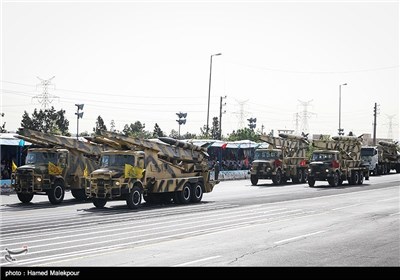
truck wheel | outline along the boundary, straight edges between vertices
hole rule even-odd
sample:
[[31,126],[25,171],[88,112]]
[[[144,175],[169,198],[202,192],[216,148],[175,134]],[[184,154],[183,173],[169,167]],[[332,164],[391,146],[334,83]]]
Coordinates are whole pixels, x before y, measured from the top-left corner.
[[127,200],[127,204],[130,209],[136,209],[140,206],[142,197],[141,190],[138,186],[134,186],[129,193],[126,202]]
[[309,186],[310,187],[314,187],[315,183],[315,179],[312,177],[308,177],[307,181]]
[[190,184],[188,183],[186,183],[183,187],[182,191],[176,192],[174,198],[174,202],[180,204],[187,204],[190,202],[191,198],[191,193]]
[[305,181],[304,178],[304,170],[299,169],[298,171],[297,169],[297,173],[296,176],[292,179],[293,183],[303,183]]
[[299,183],[306,183],[307,181],[307,173],[305,169],[302,170],[303,176],[303,178],[301,182]]
[[331,187],[337,187],[339,184],[339,174],[338,174],[335,172],[332,177],[328,179],[328,182]]
[[364,175],[362,171],[359,171],[359,175],[357,183],[358,185],[362,185],[364,181]]
[[106,199],[100,198],[93,198],[93,203],[96,208],[104,208],[105,204],[106,206],[107,201]]
[[378,175],[378,168],[376,164],[375,167],[373,171],[373,175],[376,176]]
[[281,170],[277,170],[276,175],[274,175],[272,176],[272,180],[275,185],[280,185],[282,182],[282,175]]
[[197,203],[201,201],[203,194],[203,187],[201,183],[199,182],[195,184],[194,185],[192,188],[191,197],[191,201],[195,203]]
[[359,179],[359,172],[357,171],[353,171],[351,175],[351,177],[349,183],[352,185],[354,185],[358,183]]
[[258,181],[258,179],[257,175],[251,175],[250,178],[252,186],[253,185],[257,185]]
[[33,193],[18,193],[17,195],[19,200],[23,203],[27,204],[28,203],[31,201],[34,195]]
[[85,190],[83,189],[72,189],[71,191],[72,195],[76,200],[81,201],[87,200],[87,196]]
[[60,204],[63,200],[64,199],[65,191],[63,182],[59,181],[56,181],[53,185],[51,189],[47,191],[48,198],[51,203],[52,204],[57,205],[55,204]]

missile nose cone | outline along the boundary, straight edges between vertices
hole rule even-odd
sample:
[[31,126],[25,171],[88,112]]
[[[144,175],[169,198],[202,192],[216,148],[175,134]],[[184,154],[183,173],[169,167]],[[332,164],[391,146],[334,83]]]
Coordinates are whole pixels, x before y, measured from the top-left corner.
[[173,145],[176,143],[176,140],[172,138],[168,137],[158,137],[158,139],[168,144]]

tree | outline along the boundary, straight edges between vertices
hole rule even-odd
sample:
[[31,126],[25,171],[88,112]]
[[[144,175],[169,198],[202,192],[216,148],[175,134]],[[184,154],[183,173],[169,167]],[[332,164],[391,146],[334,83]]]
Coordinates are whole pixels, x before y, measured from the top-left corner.
[[207,126],[205,125],[201,128],[200,129],[200,136],[199,134],[198,139],[209,139],[209,137],[206,132],[207,132]]
[[[1,125],[0,130],[1,133],[6,133],[7,131],[5,128],[5,126],[6,122],[5,122]],[[1,117],[4,117],[4,113],[1,113]]]
[[145,126],[144,122],[143,125],[140,121],[136,121],[133,125],[132,122],[130,125],[126,124],[125,125],[123,130],[123,134],[126,136],[130,136],[145,139],[147,139],[152,137],[152,135],[150,132],[146,131],[145,130]]
[[93,128],[93,130],[95,135],[100,135],[100,131],[103,130],[107,130],[106,125],[105,126],[104,121],[100,115],[97,117],[96,126],[97,127]]
[[31,118],[25,110],[22,118],[21,127],[34,130],[41,131],[46,133],[59,134],[66,136],[70,136],[71,135],[68,130],[69,125],[69,121],[65,117],[65,110],[56,111],[53,106],[49,109],[44,110],[40,109],[39,111],[35,108]]
[[219,134],[220,136],[219,129],[219,122],[218,117],[214,117],[213,120],[211,130],[211,138],[214,139],[219,139]]
[[239,129],[236,131],[234,131],[228,136],[227,141],[231,141],[248,140],[256,142],[260,141],[259,140],[259,136],[255,133],[253,129],[247,128],[242,128],[244,129]]
[[113,120],[111,120],[110,125],[110,130],[111,132],[115,132],[115,121]]
[[172,129],[169,135],[169,137],[176,139],[179,139],[179,135],[178,131],[177,131],[173,129]]
[[188,132],[183,135],[181,135],[181,138],[184,139],[196,139],[196,134],[193,134]]
[[165,135],[156,122],[155,124],[153,134],[153,138],[164,137]]

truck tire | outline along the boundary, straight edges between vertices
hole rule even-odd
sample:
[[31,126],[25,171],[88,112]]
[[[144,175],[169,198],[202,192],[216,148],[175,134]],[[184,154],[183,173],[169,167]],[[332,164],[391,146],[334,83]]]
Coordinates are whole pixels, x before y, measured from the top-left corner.
[[62,181],[58,180],[53,185],[51,189],[47,191],[48,198],[52,205],[60,204],[63,201],[65,193],[64,183]]
[[307,173],[305,169],[301,170],[301,171],[303,175],[302,180],[301,179],[300,183],[306,183],[307,181]]
[[186,183],[183,187],[182,191],[179,191],[175,192],[174,201],[175,203],[180,204],[187,204],[190,202],[191,198],[191,191],[190,184],[188,183]]
[[104,208],[105,204],[106,206],[107,200],[103,198],[93,198],[93,200],[92,200],[95,207],[100,209],[103,208]]
[[202,183],[198,182],[192,186],[191,195],[191,201],[195,203],[197,203],[201,201],[203,194],[203,187]]
[[362,171],[359,171],[359,175],[357,183],[358,185],[362,185],[364,181],[364,175]]
[[278,185],[280,185],[282,182],[282,174],[280,169],[278,169],[275,176],[274,174],[272,177],[273,184]]
[[257,175],[251,175],[250,178],[251,184],[255,186],[255,184],[256,186],[258,182],[258,178]]
[[81,201],[87,200],[87,198],[88,198],[84,189],[72,189],[71,192],[72,195],[76,200]]
[[307,181],[309,186],[310,187],[314,187],[315,183],[315,179],[312,177],[308,177]]
[[140,188],[138,186],[134,186],[129,193],[127,199],[126,199],[128,207],[128,208],[132,209],[136,209],[140,206],[142,197],[142,193]]
[[354,185],[358,183],[359,179],[359,172],[357,171],[353,171],[351,175],[351,177],[349,181],[350,186],[351,185]]
[[304,180],[304,175],[303,170],[299,169],[296,171],[296,175],[292,177],[292,182],[297,184],[303,182]]
[[32,193],[17,193],[18,198],[21,202],[26,204],[30,202],[33,198],[34,194]]
[[335,172],[332,177],[328,179],[328,181],[329,185],[333,187],[337,187],[339,184],[339,176],[337,172]]

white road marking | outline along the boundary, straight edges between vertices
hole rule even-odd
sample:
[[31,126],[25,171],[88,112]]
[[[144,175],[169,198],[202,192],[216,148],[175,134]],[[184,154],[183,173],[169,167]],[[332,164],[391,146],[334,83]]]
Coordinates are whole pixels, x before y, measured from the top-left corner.
[[350,205],[342,207],[331,209],[333,211],[339,210],[343,209],[357,206],[361,205],[363,204],[354,204]]
[[192,261],[184,263],[179,264],[174,266],[174,267],[183,266],[191,265],[195,263],[202,262],[207,260],[216,259],[214,258],[219,258],[222,256],[214,256],[206,258],[205,258]]
[[299,236],[298,236],[291,238],[286,239],[275,242],[274,243],[274,244],[278,244],[285,243],[286,242],[295,240],[304,238],[310,236],[318,234],[325,232],[326,231],[317,231],[319,232],[315,232]]

